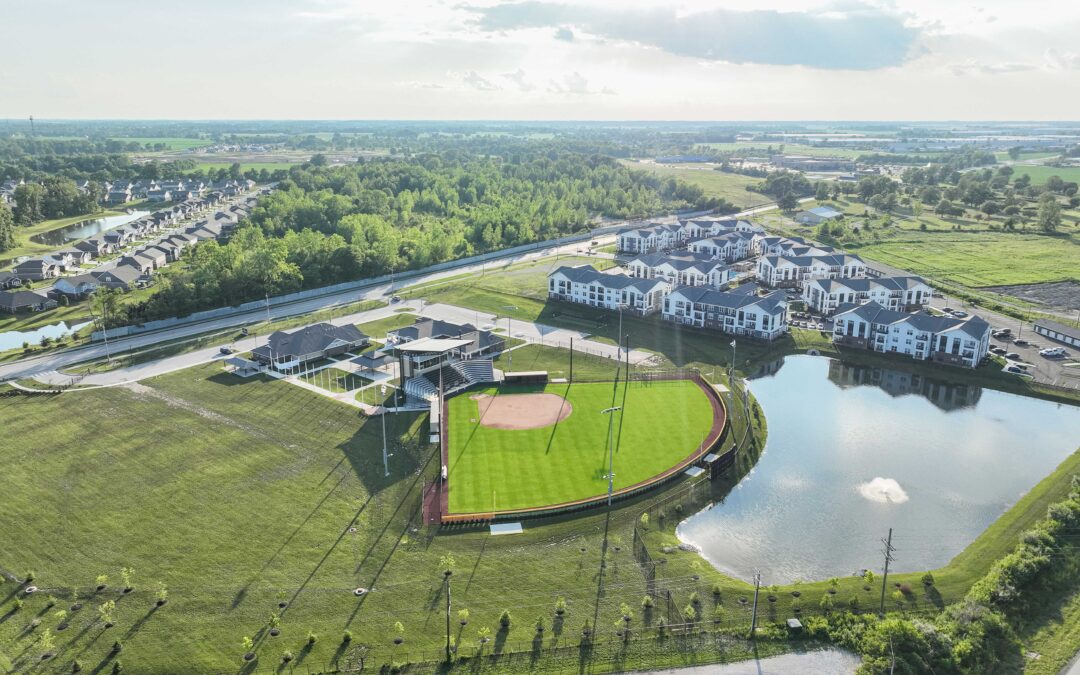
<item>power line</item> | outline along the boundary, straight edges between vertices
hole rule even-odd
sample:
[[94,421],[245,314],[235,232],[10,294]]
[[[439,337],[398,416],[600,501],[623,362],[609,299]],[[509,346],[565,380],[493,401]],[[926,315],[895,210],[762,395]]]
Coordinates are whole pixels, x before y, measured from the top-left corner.
[[884,616],[885,590],[886,592],[888,571],[890,562],[894,561],[893,552],[897,550],[891,545],[892,534],[893,530],[889,527],[888,538],[881,540],[885,547],[882,551],[885,559],[880,602],[880,613]]

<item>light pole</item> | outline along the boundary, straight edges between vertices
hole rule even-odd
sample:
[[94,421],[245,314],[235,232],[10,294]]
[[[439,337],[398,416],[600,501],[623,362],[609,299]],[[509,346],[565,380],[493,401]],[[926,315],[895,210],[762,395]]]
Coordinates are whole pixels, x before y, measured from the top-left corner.
[[609,431],[608,438],[609,468],[608,477],[609,481],[607,502],[609,507],[612,505],[613,485],[614,474],[613,471],[613,423],[614,413],[621,410],[621,406],[613,406],[601,411],[601,414],[605,414],[609,415]]
[[387,447],[386,426],[385,421],[387,412],[385,396],[386,388],[386,384],[380,384],[380,390],[382,397],[382,405],[383,409],[381,417],[382,421],[383,447],[384,477],[389,477],[388,462]]

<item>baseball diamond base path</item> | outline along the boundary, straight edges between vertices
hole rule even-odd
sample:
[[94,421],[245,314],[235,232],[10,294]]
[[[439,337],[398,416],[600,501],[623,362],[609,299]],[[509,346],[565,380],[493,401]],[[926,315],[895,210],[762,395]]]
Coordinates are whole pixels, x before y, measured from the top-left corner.
[[525,393],[500,395],[479,394],[469,397],[477,402],[480,426],[508,430],[524,430],[551,426],[563,420],[573,412],[573,406],[564,397],[551,393]]

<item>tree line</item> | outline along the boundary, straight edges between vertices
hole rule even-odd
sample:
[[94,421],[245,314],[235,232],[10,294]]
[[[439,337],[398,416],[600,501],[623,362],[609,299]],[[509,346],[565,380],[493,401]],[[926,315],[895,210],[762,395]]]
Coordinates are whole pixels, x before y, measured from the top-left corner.
[[318,166],[312,163],[292,169],[274,192],[262,200],[226,243],[207,242],[195,248],[183,267],[163,276],[156,293],[143,303],[126,307],[127,316],[117,316],[117,322],[156,319],[295,291],[427,266],[488,251],[559,237],[589,229],[599,217],[631,218],[683,209],[735,211],[729,202],[709,196],[698,186],[629,169],[609,157],[536,152],[510,159],[465,155],[427,155],[409,160],[388,159],[348,165]]

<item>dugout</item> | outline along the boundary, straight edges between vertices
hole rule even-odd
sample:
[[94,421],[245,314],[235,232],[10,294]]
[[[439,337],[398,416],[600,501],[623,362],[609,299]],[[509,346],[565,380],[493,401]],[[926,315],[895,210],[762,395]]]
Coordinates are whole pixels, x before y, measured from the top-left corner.
[[519,371],[515,372],[504,372],[504,384],[547,384],[549,379],[547,371]]

